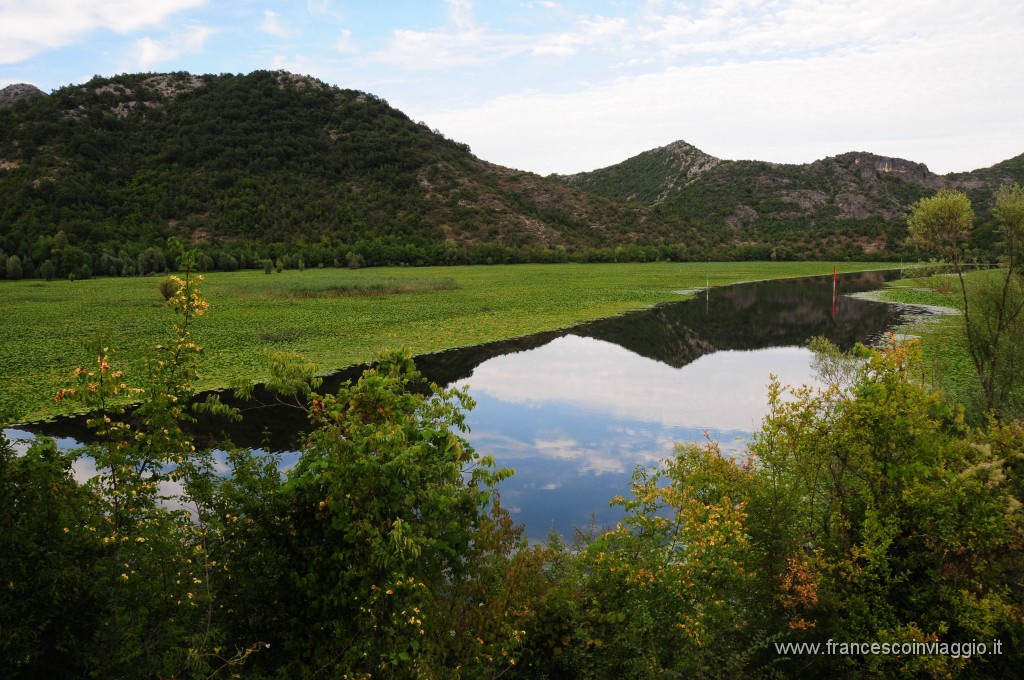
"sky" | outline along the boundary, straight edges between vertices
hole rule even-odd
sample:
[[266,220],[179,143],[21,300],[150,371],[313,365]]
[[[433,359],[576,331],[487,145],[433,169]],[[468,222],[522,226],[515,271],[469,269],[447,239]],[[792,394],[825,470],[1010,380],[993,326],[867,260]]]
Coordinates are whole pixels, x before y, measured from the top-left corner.
[[854,150],[924,162],[935,173],[972,171],[1024,153],[1024,4],[1013,0],[497,0],[50,0],[0,0],[0,87],[26,81],[47,92],[99,76],[138,72],[247,73],[258,69],[284,70],[313,76],[329,84],[374,93],[411,117],[470,147],[485,161],[542,174],[580,172],[607,166],[681,139],[718,158],[803,163]]

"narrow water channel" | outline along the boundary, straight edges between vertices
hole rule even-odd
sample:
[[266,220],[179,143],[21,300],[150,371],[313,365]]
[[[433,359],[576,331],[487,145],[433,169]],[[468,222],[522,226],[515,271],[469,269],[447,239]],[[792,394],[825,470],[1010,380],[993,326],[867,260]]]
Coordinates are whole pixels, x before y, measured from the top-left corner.
[[[552,528],[568,538],[576,528],[614,524],[622,515],[608,501],[627,492],[636,465],[652,465],[672,454],[674,442],[717,440],[727,454],[740,452],[766,413],[767,385],[773,373],[786,384],[814,383],[807,340],[821,334],[844,348],[877,339],[903,319],[904,308],[849,297],[845,294],[878,289],[896,272],[872,272],[839,277],[834,297],[832,276],[735,285],[702,292],[695,298],[564,330],[418,357],[417,364],[427,378],[444,385],[466,385],[477,406],[466,418],[471,430],[466,437],[479,453],[493,456],[500,466],[514,468],[517,474],[500,485],[502,501],[533,540],[542,540]],[[196,437],[208,446],[229,437],[236,445],[282,452],[282,467],[294,465],[300,435],[308,426],[303,413],[295,408],[250,409],[240,425],[208,420],[201,422]],[[61,447],[70,447],[88,435],[80,419],[64,419],[24,429],[60,438]],[[358,367],[337,373],[325,382],[324,392],[361,373]],[[78,476],[91,475],[89,461],[82,461]],[[7,430],[9,439],[27,436],[22,430]]]

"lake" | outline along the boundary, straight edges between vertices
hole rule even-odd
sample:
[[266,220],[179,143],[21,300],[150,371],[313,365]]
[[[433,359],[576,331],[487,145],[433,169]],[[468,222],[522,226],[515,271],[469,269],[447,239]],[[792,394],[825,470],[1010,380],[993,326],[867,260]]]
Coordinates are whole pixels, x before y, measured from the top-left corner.
[[[503,503],[533,540],[542,540],[552,528],[568,538],[577,527],[613,525],[622,515],[608,501],[627,492],[636,465],[652,465],[672,454],[674,442],[718,440],[727,456],[739,453],[766,413],[767,386],[773,373],[785,384],[814,383],[807,341],[821,335],[844,348],[878,339],[910,313],[906,308],[848,297],[849,293],[877,290],[897,272],[871,272],[839,277],[834,298],[832,276],[735,285],[700,292],[692,299],[562,330],[419,357],[416,364],[428,378],[443,385],[466,385],[477,406],[466,418],[471,430],[465,437],[481,454],[493,456],[500,466],[516,469],[516,474],[499,487]],[[212,446],[225,435],[240,446],[282,452],[282,467],[294,465],[300,433],[309,426],[299,409],[249,409],[240,425],[204,419],[195,435],[199,441]],[[25,436],[25,430],[58,437],[65,448],[86,436],[81,419],[63,419],[6,432],[10,438]],[[321,391],[334,390],[343,380],[356,378],[362,369],[356,366],[327,378]],[[75,469],[80,478],[92,474],[88,460]]]

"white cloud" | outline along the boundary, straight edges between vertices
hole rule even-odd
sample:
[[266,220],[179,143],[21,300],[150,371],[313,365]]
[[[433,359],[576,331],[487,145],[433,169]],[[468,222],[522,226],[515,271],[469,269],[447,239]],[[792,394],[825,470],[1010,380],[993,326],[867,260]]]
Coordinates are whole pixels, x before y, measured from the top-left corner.
[[630,23],[627,19],[598,16],[593,19],[584,18],[571,31],[555,34],[544,35],[536,43],[530,52],[535,55],[546,55],[565,56],[575,54],[582,48],[594,46],[610,46],[628,30]]
[[147,37],[140,39],[134,42],[135,52],[134,59],[135,67],[144,71],[151,69],[154,65],[176,59],[184,54],[200,52],[205,43],[211,36],[217,34],[218,30],[211,27],[199,25],[193,27],[182,33],[176,34],[163,40],[157,40]]
[[143,28],[161,25],[174,13],[203,5],[206,0],[151,0],[145,3],[134,0],[96,0],[87,3],[74,0],[35,0],[31,3],[20,0],[0,0],[0,63],[14,63],[25,60],[39,52],[73,44],[94,30],[105,29],[124,35]]
[[473,5],[471,0],[447,0],[449,19],[456,29],[463,32],[474,30],[476,25],[473,14]]
[[1024,41],[1019,40],[1016,25],[992,31],[987,28],[903,39],[866,48],[839,49],[808,57],[787,56],[673,67],[625,77],[571,93],[529,92],[501,96],[470,109],[409,112],[470,146],[487,160],[543,173],[587,170],[612,164],[651,148],[683,138],[715,156],[786,162],[805,162],[855,149],[905,157],[928,163],[934,171],[949,172],[983,167],[1024,152],[1024,95],[1017,72],[1006,64],[1024,63]]
[[451,29],[434,31],[394,30],[387,48],[374,54],[372,60],[412,71],[432,70],[487,63],[499,65],[512,58],[530,56],[572,56],[586,48],[597,47],[609,49],[617,45],[630,26],[629,19],[600,16],[579,18],[568,30],[556,32],[497,32],[478,24],[473,17],[471,3],[466,0],[448,0]]
[[395,30],[386,49],[377,52],[370,57],[371,62],[388,64],[407,71],[419,71],[443,69],[500,60],[523,51],[518,39],[491,35],[480,29],[475,28],[461,32],[425,32],[406,30]]
[[264,10],[264,20],[260,27],[261,31],[282,39],[291,38],[295,32],[281,24],[279,15],[275,12],[268,10]]
[[400,29],[392,30],[391,39],[386,48],[377,52],[370,57],[370,62],[386,64],[408,71],[419,71],[443,69],[503,59],[522,51],[521,40],[515,37],[493,34],[476,24],[471,0],[446,0],[451,28],[447,30],[423,31]]
[[494,69],[527,68],[523,57],[555,58],[576,76],[574,81],[541,69],[516,91],[455,109],[421,107],[408,112],[468,144],[484,159],[541,173],[583,171],[607,165],[681,138],[723,158],[753,158],[778,162],[806,162],[851,150],[864,150],[926,162],[936,172],[964,171],[987,166],[1024,151],[1024,93],[1010,64],[1024,63],[1024,5],[987,0],[951,0],[939,8],[926,3],[892,3],[885,0],[791,0],[772,2],[724,0],[690,11],[680,3],[653,2],[627,16],[579,16],[563,29],[540,34],[493,34],[478,26],[472,34],[408,34],[395,44],[391,64],[408,70],[490,65]]
[[333,49],[338,52],[345,53],[357,53],[359,50],[353,39],[353,35],[352,30],[344,29],[339,32],[339,35],[332,45]]

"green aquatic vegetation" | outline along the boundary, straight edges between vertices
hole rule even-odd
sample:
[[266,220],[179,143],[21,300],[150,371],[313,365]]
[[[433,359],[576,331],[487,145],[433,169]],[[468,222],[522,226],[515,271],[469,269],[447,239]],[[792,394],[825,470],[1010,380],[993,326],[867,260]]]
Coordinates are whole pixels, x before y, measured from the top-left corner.
[[[961,313],[934,316],[916,320],[901,327],[899,332],[920,337],[923,349],[926,379],[930,384],[941,389],[952,400],[965,406],[972,418],[979,419],[985,408],[981,400],[981,385],[971,357],[964,331],[964,320]],[[945,275],[906,278],[893,282],[873,297],[882,301],[914,305],[943,307],[961,312],[963,307],[962,297],[954,276]],[[996,284],[1003,278],[1003,271],[996,269],[965,273],[965,282],[970,295]]]
[[[832,263],[786,262],[723,262],[719,263],[653,263],[585,264],[290,270],[268,276],[261,270],[208,273],[204,286],[214,315],[196,331],[196,340],[205,347],[206,359],[196,387],[209,389],[268,378],[264,349],[300,353],[325,371],[370,361],[381,349],[407,347],[415,355],[547,331],[686,298],[682,291],[746,281],[825,274],[832,271]],[[7,412],[6,422],[21,422],[69,412],[52,400],[74,367],[94,360],[87,348],[100,339],[126,371],[137,373],[144,369],[142,357],[164,334],[169,318],[154,276],[66,281],[0,281],[0,305],[6,316],[0,331],[0,373],[6,378],[0,396],[0,412]],[[842,263],[840,273],[886,267],[880,263]],[[375,290],[394,291],[388,294],[331,294],[331,290]]]
[[447,279],[416,281],[399,281],[385,280],[366,283],[322,283],[310,285],[269,286],[257,293],[253,293],[255,299],[264,300],[277,297],[282,298],[317,298],[370,296],[408,294],[457,289],[461,287],[454,279]]

